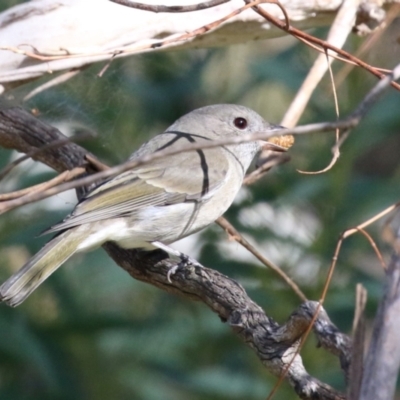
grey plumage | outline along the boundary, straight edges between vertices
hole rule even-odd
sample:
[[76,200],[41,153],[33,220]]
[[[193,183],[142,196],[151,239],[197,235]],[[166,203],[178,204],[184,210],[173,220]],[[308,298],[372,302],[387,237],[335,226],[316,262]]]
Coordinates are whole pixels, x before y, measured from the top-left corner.
[[63,263],[75,253],[82,236],[75,234],[74,230],[68,230],[55,237],[49,242],[37,253],[15,274],[4,283],[1,287],[1,300],[12,306],[18,305],[22,302],[51,274]]
[[[233,201],[242,183],[244,175],[251,162],[263,145],[262,140],[246,143],[179,153],[165,158],[157,159],[112,178],[97,187],[81,200],[72,213],[60,223],[50,228],[46,233],[61,232],[51,240],[23,267],[0,287],[0,299],[13,307],[18,305],[52,273],[76,252],[85,251],[100,246],[107,241],[114,241],[124,248],[154,249],[158,242],[168,244],[197,231],[210,224],[223,214]],[[266,132],[276,129],[251,110],[243,106],[229,105],[215,105],[196,110],[180,118],[163,133],[153,138],[132,155],[131,159],[169,147],[173,147],[188,143],[198,143],[255,132]],[[237,118],[245,120],[244,128],[240,127]]]

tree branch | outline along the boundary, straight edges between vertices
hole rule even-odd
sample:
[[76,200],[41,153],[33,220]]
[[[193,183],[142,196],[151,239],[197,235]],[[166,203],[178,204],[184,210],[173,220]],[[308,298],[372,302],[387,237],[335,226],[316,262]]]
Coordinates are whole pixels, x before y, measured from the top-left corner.
[[[286,371],[286,378],[301,399],[344,399],[344,395],[309,375],[302,364],[301,356],[297,355],[293,358],[299,343],[299,339],[307,328],[317,308],[318,303],[306,302],[290,317],[287,323],[281,326],[267,316],[261,308],[249,298],[243,287],[235,281],[212,269],[190,266],[178,269],[172,277],[172,282],[168,282],[168,270],[177,264],[164,252],[160,250],[149,252],[123,249],[110,242],[103,246],[111,258],[134,278],[153,285],[170,293],[178,294],[188,299],[201,301],[220,317],[223,322],[227,322],[235,333],[254,350],[266,369],[275,375],[280,377]],[[58,130],[40,121],[20,108],[0,109],[0,146],[26,153],[54,141],[65,138]],[[72,142],[59,147],[49,147],[46,151],[36,153],[35,158],[60,172],[79,166],[85,165],[86,150]],[[314,330],[322,347],[348,361],[350,352],[350,339],[339,332],[322,309],[314,326]],[[342,363],[342,367],[347,370],[348,362]]]
[[364,372],[361,387],[361,394],[359,398],[365,400],[381,400],[390,399],[394,396],[400,363],[400,342],[398,336],[400,327],[400,258],[398,244],[400,233],[399,227],[396,233],[396,247],[390,263],[386,271],[386,275],[384,289],[384,294],[379,306],[374,323],[373,335],[371,342],[364,364]]
[[[185,40],[179,42],[166,40],[163,49],[172,48],[190,48],[222,46],[247,42],[251,40],[271,38],[285,34],[282,30],[250,10],[238,15],[234,14],[243,5],[243,1],[235,0],[224,2],[218,1],[219,6],[188,13],[156,13],[125,7],[107,0],[64,0],[56,2],[52,0],[42,0],[20,4],[0,13],[0,34],[2,38],[0,57],[0,82],[7,88],[33,78],[62,71],[78,70],[86,65],[101,61],[107,61],[116,57],[124,57],[138,53],[160,50],[160,38],[171,39],[193,31],[200,27],[208,26],[232,13],[236,16],[227,20],[211,33],[197,37],[187,35]],[[330,24],[342,2],[341,0],[305,0],[299,1],[281,0],[280,3],[291,21],[298,29],[307,29]],[[389,4],[394,0],[363,0],[363,24],[381,24],[385,13],[382,7]],[[267,4],[262,7],[276,18],[284,18],[282,10],[274,4]],[[217,1],[210,0],[203,4],[217,4]],[[180,4],[194,4],[188,0]],[[63,75],[62,80],[71,75]],[[45,25],[47,30],[40,29]],[[119,3],[129,3],[125,0]],[[92,18],[95,12],[97,18]]]
[[182,6],[153,5],[131,1],[129,0],[109,0],[112,2],[129,7],[141,10],[153,12],[158,13],[160,12],[169,13],[192,12],[214,7],[227,2],[231,0],[213,0],[202,2],[197,4]]

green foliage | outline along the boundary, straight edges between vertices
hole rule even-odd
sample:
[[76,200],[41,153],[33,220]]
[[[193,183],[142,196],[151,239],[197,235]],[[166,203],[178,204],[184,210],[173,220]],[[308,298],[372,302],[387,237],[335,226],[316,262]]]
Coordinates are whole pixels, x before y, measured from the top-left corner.
[[[164,399],[263,399],[276,382],[265,370],[253,353],[213,314],[203,305],[180,299],[132,279],[115,265],[101,249],[87,255],[75,257],[43,284],[23,305],[14,310],[0,305],[0,398],[9,400],[62,399]],[[109,164],[121,162],[143,141],[165,128],[183,113],[203,105],[221,102],[236,102],[254,108],[272,122],[278,123],[316,56],[302,45],[274,41],[222,49],[152,54],[114,61],[101,79],[96,76],[103,65],[93,65],[69,82],[41,93],[23,106],[38,109],[41,117],[69,133],[86,131],[97,134],[81,143]],[[345,229],[361,222],[400,198],[397,180],[399,173],[398,155],[391,151],[399,141],[399,94],[392,90],[352,134],[342,149],[342,156],[333,169],[322,175],[301,175],[296,170],[319,170],[329,164],[333,135],[323,134],[297,138],[290,163],[277,168],[243,194],[227,213],[229,220],[255,244],[263,254],[279,264],[297,281],[310,299],[319,298],[339,234]],[[280,323],[299,305],[299,300],[281,281],[214,226],[199,235],[198,243],[201,262],[239,280],[258,303]],[[355,282],[362,282],[369,290],[369,312],[372,317],[380,294],[380,267],[372,250],[363,238],[352,237],[345,242],[326,303],[327,310],[339,328],[349,333],[352,323]],[[46,227],[60,220],[73,205],[66,194],[0,217],[0,278],[4,280],[44,243],[45,238],[34,238]],[[338,361],[315,346],[312,340],[302,353],[309,372],[340,389],[344,385]],[[339,88],[339,100],[343,115],[351,111],[374,82],[364,71],[354,70]],[[335,118],[333,97],[327,80],[317,89],[302,122],[316,122]],[[49,177],[48,170],[33,171],[24,163],[3,183],[7,190],[24,187]],[[296,398],[285,383],[274,398],[279,399]],[[12,93],[19,99],[39,83],[34,82]],[[1,149],[0,166],[5,166],[12,154]],[[372,232],[380,245],[379,230],[373,227]]]

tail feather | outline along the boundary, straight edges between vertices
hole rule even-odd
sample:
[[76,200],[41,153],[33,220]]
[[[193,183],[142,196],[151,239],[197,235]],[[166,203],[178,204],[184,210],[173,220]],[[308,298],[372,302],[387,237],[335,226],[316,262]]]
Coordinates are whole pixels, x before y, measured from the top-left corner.
[[0,286],[0,300],[11,306],[16,306],[23,302],[36,288],[77,251],[78,247],[82,240],[82,235],[79,235],[76,229],[71,229],[58,235],[50,241],[16,273]]

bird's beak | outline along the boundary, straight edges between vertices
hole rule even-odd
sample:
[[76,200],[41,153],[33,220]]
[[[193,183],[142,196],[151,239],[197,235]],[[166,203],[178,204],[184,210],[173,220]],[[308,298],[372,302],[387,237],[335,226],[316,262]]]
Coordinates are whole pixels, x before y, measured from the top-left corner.
[[[281,158],[279,153],[283,153],[287,151],[294,143],[294,139],[293,135],[284,135],[280,136],[275,136],[271,137],[266,141],[262,141],[262,146],[261,151],[257,159],[256,164],[257,168],[266,164],[274,164],[276,159]],[[272,126],[268,126],[269,131],[270,129],[279,131],[285,129],[284,127],[277,125]]]

